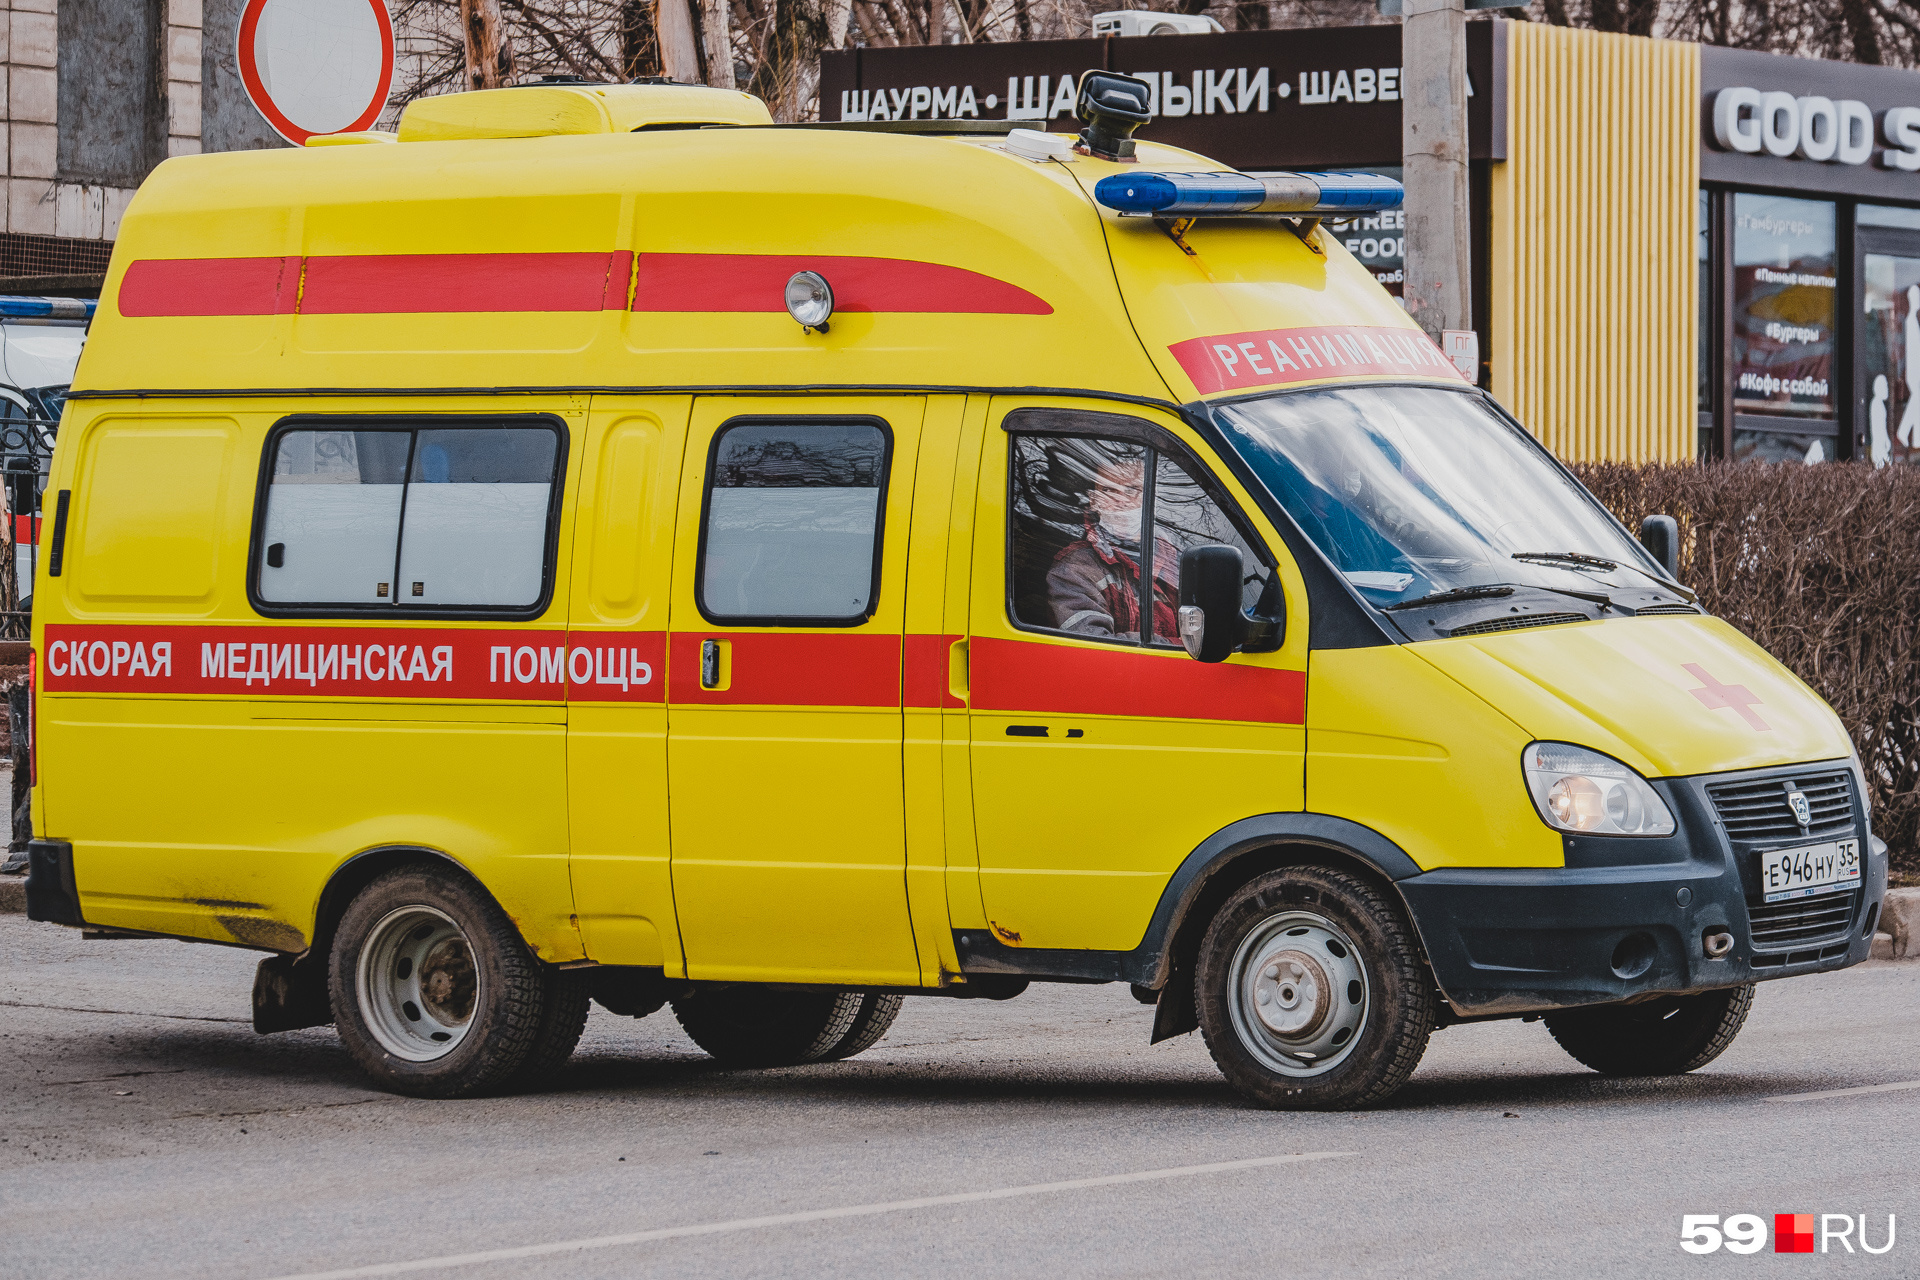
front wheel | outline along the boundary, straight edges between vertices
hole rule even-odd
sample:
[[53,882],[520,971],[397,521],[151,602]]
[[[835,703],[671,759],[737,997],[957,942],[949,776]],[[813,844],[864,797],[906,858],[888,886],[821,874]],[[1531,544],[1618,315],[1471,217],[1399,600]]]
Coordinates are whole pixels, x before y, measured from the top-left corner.
[[1200,1027],[1217,1066],[1236,1089],[1260,1106],[1278,1109],[1356,1109],[1382,1103],[1403,1085],[1422,1058],[1435,1021],[1435,991],[1406,916],[1387,893],[1355,875],[1323,867],[1294,867],[1264,873],[1236,891],[1223,905],[1203,939],[1196,975]]
[[1753,1001],[1752,984],[1691,995],[1665,997],[1637,1004],[1568,1010],[1547,1015],[1544,1024],[1561,1047],[1582,1064],[1602,1074],[1618,1076],[1647,1076],[1681,1074],[1706,1066],[1729,1047],[1746,1020]]

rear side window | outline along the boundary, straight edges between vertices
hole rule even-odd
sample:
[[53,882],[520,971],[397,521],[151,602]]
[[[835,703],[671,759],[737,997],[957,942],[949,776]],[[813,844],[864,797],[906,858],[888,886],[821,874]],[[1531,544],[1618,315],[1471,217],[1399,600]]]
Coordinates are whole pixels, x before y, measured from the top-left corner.
[[289,425],[270,438],[255,552],[255,597],[264,607],[327,612],[447,611],[522,614],[542,608],[548,595],[562,438],[558,425],[545,420],[471,423],[440,419]]
[[743,422],[726,426],[715,436],[703,519],[698,598],[703,613],[711,620],[763,625],[856,625],[872,615],[877,596],[886,479],[891,439],[883,425],[870,421],[817,421]]

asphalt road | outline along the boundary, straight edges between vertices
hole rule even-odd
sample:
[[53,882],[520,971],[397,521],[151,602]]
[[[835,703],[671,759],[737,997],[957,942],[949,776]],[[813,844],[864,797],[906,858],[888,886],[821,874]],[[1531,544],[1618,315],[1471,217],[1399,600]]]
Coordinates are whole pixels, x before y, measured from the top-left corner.
[[[1197,1035],[1149,1047],[1150,1012],[1119,987],[1040,987],[1009,1003],[914,999],[881,1045],[849,1063],[755,1073],[714,1069],[664,1012],[639,1022],[594,1010],[582,1049],[552,1093],[453,1104],[399,1099],[369,1090],[329,1029],[256,1037],[246,1017],[254,954],[167,941],[85,941],[69,930],[0,918],[0,1276],[278,1277],[330,1272],[438,1277],[791,1276],[1457,1276],[1920,1276],[1920,1087],[1778,1102],[1782,1096],[1920,1080],[1920,962],[1876,962],[1845,973],[1764,985],[1744,1034],[1721,1060],[1691,1077],[1609,1082],[1567,1059],[1538,1024],[1498,1023],[1439,1032],[1414,1080],[1389,1109],[1362,1114],[1271,1114],[1245,1108],[1219,1079]],[[1679,1248],[1681,1214],[1865,1213],[1877,1248],[1890,1212],[1900,1221],[1892,1253],[1692,1257]],[[380,1265],[487,1256],[395,1272]]]

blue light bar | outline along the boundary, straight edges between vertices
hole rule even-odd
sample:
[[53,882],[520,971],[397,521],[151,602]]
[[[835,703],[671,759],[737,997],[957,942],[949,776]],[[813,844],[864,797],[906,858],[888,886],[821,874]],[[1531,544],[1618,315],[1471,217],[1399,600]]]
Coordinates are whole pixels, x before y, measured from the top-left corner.
[[1321,214],[1355,214],[1401,208],[1404,197],[1404,188],[1400,181],[1375,174],[1354,172],[1320,172],[1297,175],[1311,180],[1320,188],[1320,200],[1313,212]]
[[48,297],[0,296],[0,317],[72,319],[91,319],[97,307],[97,300]]
[[1189,173],[1142,172],[1107,176],[1095,185],[1096,202],[1122,213],[1182,217],[1215,216],[1255,213],[1279,213],[1317,216],[1358,214],[1400,207],[1404,188],[1394,179],[1366,173],[1305,173],[1255,177],[1233,172]]

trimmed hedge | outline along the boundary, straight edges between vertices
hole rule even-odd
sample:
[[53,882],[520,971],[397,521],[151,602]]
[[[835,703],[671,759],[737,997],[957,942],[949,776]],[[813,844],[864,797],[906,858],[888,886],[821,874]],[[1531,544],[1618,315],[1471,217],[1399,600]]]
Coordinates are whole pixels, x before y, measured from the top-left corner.
[[1920,884],[1920,468],[1838,463],[1814,466],[1716,462],[1666,465],[1589,464],[1573,469],[1603,503],[1635,531],[1646,514],[1670,514],[1680,523],[1680,580],[1699,592],[1704,605],[1779,658],[1834,706],[1861,753],[1872,794],[1875,832],[1888,843],[1896,881]]

